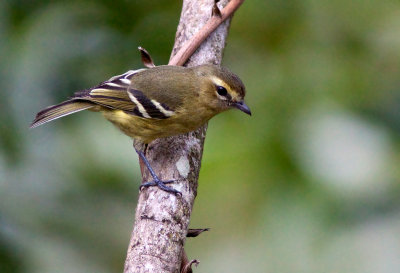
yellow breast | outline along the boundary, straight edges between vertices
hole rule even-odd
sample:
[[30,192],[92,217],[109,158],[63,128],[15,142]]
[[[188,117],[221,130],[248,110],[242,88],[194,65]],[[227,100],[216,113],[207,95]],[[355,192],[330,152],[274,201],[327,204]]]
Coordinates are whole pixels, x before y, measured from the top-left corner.
[[115,110],[103,108],[101,111],[106,119],[110,121],[118,128],[127,135],[143,142],[148,143],[156,139],[189,132],[196,129],[207,122],[214,114],[207,110],[200,111],[192,109],[177,113],[172,117],[165,119],[151,119],[139,117],[134,115],[128,114],[121,110]]

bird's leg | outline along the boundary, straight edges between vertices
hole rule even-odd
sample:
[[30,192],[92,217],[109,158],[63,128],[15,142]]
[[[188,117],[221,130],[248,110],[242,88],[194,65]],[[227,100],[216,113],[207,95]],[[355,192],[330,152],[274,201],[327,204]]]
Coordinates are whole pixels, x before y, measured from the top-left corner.
[[[141,190],[146,187],[155,186],[167,192],[176,194],[180,195],[182,194],[178,191],[170,187],[166,186],[166,184],[175,182],[175,180],[173,180],[161,181],[155,173],[147,159],[142,151],[138,151],[135,147],[135,149],[137,153],[144,163],[149,171],[153,179],[153,181],[147,182],[141,184],[140,189]],[[144,150],[145,152],[147,148],[147,143]]]

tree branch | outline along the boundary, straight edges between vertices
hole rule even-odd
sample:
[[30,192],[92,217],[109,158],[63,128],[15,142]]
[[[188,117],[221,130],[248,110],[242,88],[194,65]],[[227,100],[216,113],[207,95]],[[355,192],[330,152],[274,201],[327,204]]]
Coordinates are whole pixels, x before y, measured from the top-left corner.
[[217,5],[213,6],[213,15],[201,29],[189,40],[175,53],[175,50],[179,47],[175,43],[174,49],[169,62],[169,65],[183,65],[187,60],[196,50],[207,37],[220,25],[237,10],[244,1],[245,0],[231,0],[225,7],[221,12],[217,7],[218,12],[215,12],[214,9]]
[[[176,179],[178,181],[170,185],[182,193],[181,197],[160,190],[156,187],[147,188],[140,192],[135,218],[134,226],[127,254],[124,271],[125,273],[150,272],[179,272],[183,253],[183,248],[187,233],[194,200],[197,194],[198,176],[200,169],[203,148],[207,125],[187,134],[155,140],[148,147],[146,156],[155,171],[162,180]],[[196,33],[201,33],[203,41],[208,35],[204,30],[199,31],[209,21],[213,21],[212,27],[206,27],[210,33],[212,28],[216,29],[201,45],[186,64],[188,66],[194,66],[207,63],[220,64],[230,22],[229,18],[224,23],[223,18],[228,18],[238,6],[230,11],[223,10],[220,17],[214,16],[210,19],[214,5],[214,0],[184,0],[181,16],[176,36],[174,48],[169,64],[183,64],[190,55],[190,51],[196,51],[196,44],[201,44],[201,39],[196,38],[197,42],[193,42]],[[145,168],[141,168],[143,181],[149,181],[151,177]],[[180,48],[183,52],[179,57],[175,57]],[[220,4],[224,7],[228,2],[224,0]],[[136,148],[140,149],[140,143],[135,143]],[[243,2],[238,0],[231,0],[236,3]],[[189,41],[191,41],[189,46],[184,45]],[[219,22],[219,26],[214,23]]]

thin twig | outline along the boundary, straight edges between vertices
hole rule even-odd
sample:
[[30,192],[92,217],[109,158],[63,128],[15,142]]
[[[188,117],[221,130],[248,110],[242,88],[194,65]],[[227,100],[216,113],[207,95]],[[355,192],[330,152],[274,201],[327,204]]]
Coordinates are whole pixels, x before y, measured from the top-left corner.
[[206,38],[222,23],[236,11],[245,0],[231,0],[221,12],[221,16],[213,15],[201,29],[191,38],[189,42],[184,45],[169,61],[168,65],[175,65],[179,66],[184,64],[197,49]]

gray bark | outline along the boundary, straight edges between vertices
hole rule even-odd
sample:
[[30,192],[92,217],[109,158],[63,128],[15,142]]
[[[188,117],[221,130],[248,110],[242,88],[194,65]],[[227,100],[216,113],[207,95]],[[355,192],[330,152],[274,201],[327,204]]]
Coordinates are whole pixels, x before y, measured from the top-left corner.
[[[195,131],[187,134],[156,140],[149,145],[146,156],[155,171],[162,180],[178,179],[175,183],[169,185],[182,193],[181,197],[161,190],[156,187],[150,187],[141,191],[136,209],[135,222],[128,249],[124,272],[179,272],[187,232],[194,200],[197,194],[198,179],[207,124]],[[211,15],[214,0],[183,0],[183,6],[172,55],[204,25]],[[214,31],[193,55],[185,65],[194,66],[207,63],[220,64],[227,34],[230,20],[228,19]],[[143,182],[152,180],[148,171],[142,168]],[[221,1],[220,7],[225,5],[228,1]]]

